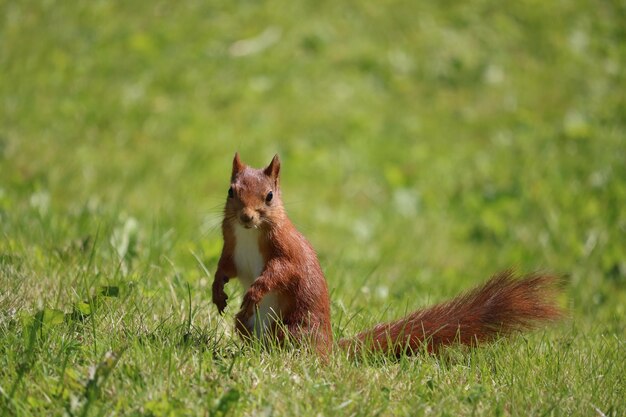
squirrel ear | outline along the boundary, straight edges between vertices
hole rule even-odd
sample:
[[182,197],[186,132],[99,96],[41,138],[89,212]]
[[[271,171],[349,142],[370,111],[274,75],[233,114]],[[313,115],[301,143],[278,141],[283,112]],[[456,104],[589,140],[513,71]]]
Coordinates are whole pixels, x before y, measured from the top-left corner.
[[232,169],[231,179],[234,179],[236,175],[242,171],[245,166],[241,161],[238,152],[236,152],[233,160]]
[[266,175],[276,180],[278,179],[280,170],[280,162],[278,154],[276,154],[270,163],[264,170],[265,175]]

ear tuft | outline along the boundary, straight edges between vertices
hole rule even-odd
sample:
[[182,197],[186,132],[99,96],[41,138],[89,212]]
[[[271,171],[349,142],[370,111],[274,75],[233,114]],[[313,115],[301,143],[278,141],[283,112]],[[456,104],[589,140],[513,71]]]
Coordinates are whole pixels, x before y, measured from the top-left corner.
[[280,162],[278,154],[276,154],[270,163],[264,170],[265,175],[277,181],[279,176],[280,168]]
[[231,180],[235,178],[237,174],[238,174],[244,169],[245,165],[241,161],[238,152],[236,152],[233,160],[232,169]]

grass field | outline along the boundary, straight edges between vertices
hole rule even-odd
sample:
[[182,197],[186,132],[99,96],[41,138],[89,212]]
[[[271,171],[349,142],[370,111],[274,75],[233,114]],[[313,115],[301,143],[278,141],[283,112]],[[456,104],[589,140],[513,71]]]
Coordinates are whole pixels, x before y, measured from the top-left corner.
[[[375,2],[129,1],[0,1],[0,416],[30,416],[453,415],[622,416],[626,410],[626,5],[619,1],[418,2],[385,0]],[[333,330],[338,338],[457,294],[504,268],[551,271],[567,277],[561,303],[568,317],[556,325],[470,351],[454,347],[437,357],[426,355],[394,361],[371,357],[355,363],[336,353],[327,364],[304,353],[243,348],[233,333],[232,320],[242,293],[236,282],[226,287],[232,302],[223,318],[210,303],[210,282],[221,247],[219,224],[235,150],[252,166],[265,165],[277,151],[281,155],[283,195],[291,218],[316,247],[332,293]]]

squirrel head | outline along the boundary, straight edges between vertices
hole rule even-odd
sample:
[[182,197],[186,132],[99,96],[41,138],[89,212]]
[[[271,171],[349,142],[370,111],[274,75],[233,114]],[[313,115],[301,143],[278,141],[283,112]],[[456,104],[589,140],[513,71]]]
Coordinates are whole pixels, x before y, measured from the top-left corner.
[[233,160],[231,179],[225,210],[226,218],[233,222],[237,222],[246,228],[259,228],[272,226],[283,214],[283,207],[280,194],[279,182],[280,162],[278,155],[275,155],[269,165],[262,169],[257,169],[247,166],[241,161],[238,153],[236,153]]

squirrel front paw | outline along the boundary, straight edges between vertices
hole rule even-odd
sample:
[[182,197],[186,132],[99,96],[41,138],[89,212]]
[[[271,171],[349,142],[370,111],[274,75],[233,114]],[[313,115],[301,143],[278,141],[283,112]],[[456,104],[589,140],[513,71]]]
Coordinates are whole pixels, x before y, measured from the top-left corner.
[[252,330],[250,326],[249,328],[251,316],[246,314],[246,311],[240,310],[235,317],[235,328],[236,330],[244,340],[251,338]]
[[249,289],[244,295],[239,314],[243,314],[247,316],[246,318],[251,317],[254,312],[254,310],[259,302],[261,300],[257,297],[256,292],[251,289]]
[[219,314],[223,314],[224,311],[227,305],[227,301],[228,297],[224,290],[224,283],[217,280],[213,282],[212,293],[212,302],[217,306]]

